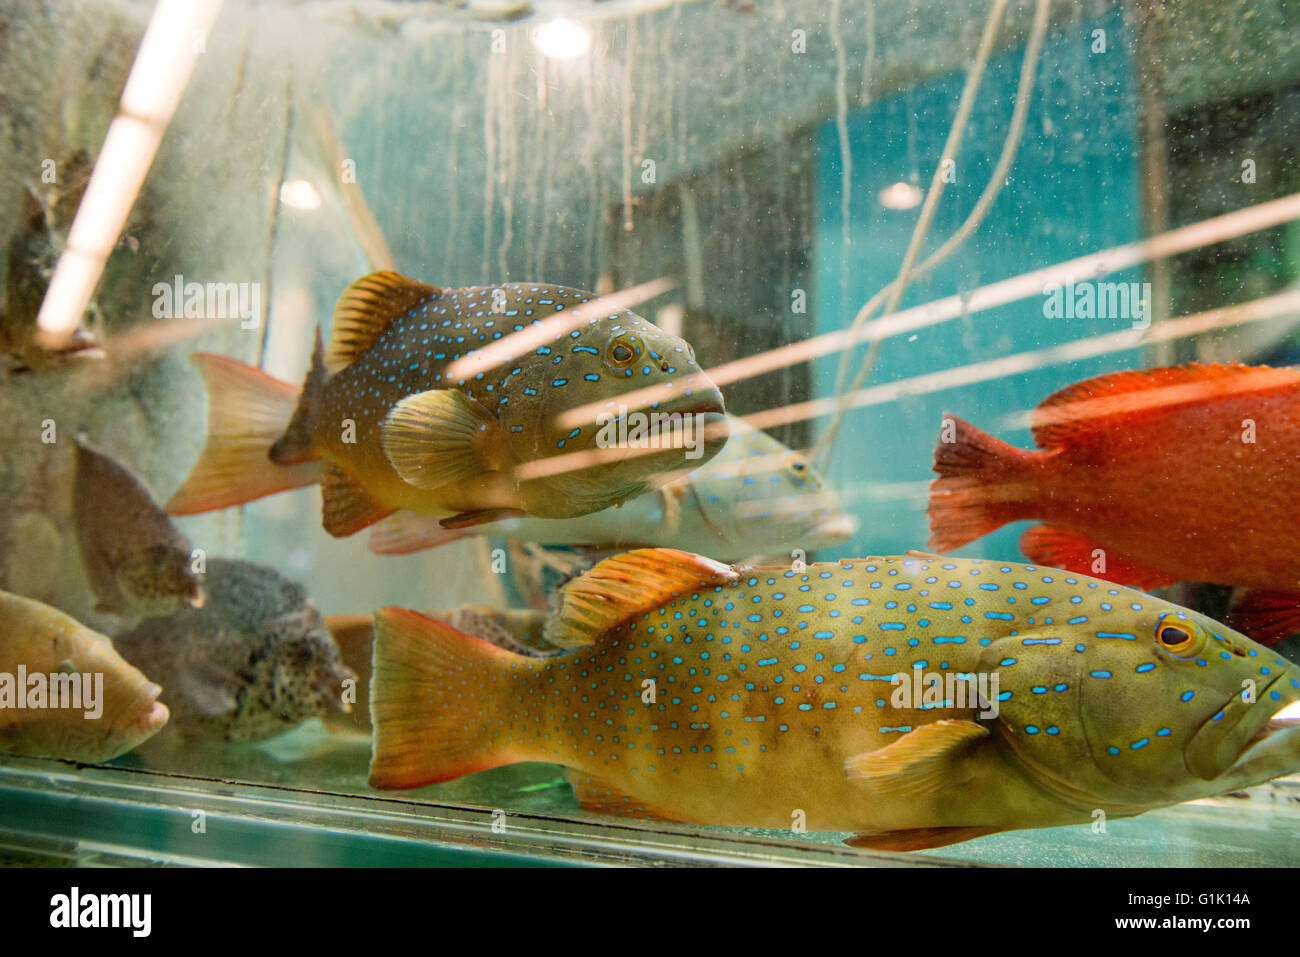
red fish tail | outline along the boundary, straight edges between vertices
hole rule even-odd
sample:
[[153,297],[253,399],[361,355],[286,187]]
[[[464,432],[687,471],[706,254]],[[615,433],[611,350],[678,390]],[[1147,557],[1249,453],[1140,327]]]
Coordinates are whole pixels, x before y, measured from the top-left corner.
[[[194,514],[234,506],[281,491],[315,484],[322,477],[317,454],[308,446],[304,447],[293,427],[304,417],[297,411],[307,400],[306,393],[245,363],[219,354],[197,353],[191,356],[203,379],[208,396],[208,433],[204,448],[186,480],[166,505],[171,514]],[[315,360],[307,384],[311,388],[318,364]]]
[[936,447],[933,468],[940,477],[932,483],[928,510],[931,532],[929,547],[938,552],[951,551],[985,535],[1010,522],[1030,517],[1032,489],[1031,466],[1037,453],[1016,448],[954,416],[946,414],[940,439]]
[[525,759],[503,743],[507,736],[498,734],[509,725],[495,716],[511,677],[527,659],[465,634],[440,621],[405,609],[390,607],[376,611],[370,703],[373,743],[370,777],[371,786],[394,789],[420,787]]

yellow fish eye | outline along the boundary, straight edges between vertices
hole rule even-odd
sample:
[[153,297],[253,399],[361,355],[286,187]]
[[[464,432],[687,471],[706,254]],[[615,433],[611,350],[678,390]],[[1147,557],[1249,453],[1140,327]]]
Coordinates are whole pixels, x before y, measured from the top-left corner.
[[1163,648],[1177,657],[1190,658],[1199,652],[1204,643],[1204,631],[1191,621],[1164,615],[1158,623],[1156,629],[1156,638]]
[[640,338],[632,333],[624,332],[611,339],[605,351],[605,358],[608,365],[615,369],[625,369],[632,365],[643,353],[643,349]]

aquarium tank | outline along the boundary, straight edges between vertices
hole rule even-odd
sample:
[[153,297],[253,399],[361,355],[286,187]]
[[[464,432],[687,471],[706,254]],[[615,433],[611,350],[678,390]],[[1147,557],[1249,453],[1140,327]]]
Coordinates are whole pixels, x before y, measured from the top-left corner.
[[10,864],[1296,866],[1300,853],[1300,559],[1293,544],[1300,500],[1300,7],[1281,0],[136,0],[0,0],[0,606],[0,860]]

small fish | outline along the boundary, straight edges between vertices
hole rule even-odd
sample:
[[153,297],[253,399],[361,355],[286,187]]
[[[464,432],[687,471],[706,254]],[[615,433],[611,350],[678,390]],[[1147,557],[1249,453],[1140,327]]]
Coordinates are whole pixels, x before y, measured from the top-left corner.
[[77,539],[85,572],[97,601],[96,610],[123,616],[149,617],[169,614],[184,604],[200,608],[204,602],[203,573],[194,570],[192,544],[157,505],[139,479],[121,463],[77,437],[73,496]]
[[853,845],[897,850],[935,847],[1009,829],[1091,823],[1096,808],[1113,818],[1248,786],[1300,769],[1300,725],[1269,721],[1300,694],[1300,669],[1233,631],[1171,603],[1101,580],[1037,566],[913,554],[793,568],[733,567],[674,550],[644,550],[610,558],[567,586],[547,631],[575,650],[549,659],[517,656],[414,612],[390,607],[376,613],[371,713],[374,730],[370,781],[379,788],[411,788],[522,760],[566,765],[584,809],[710,825],[786,828],[799,819],[811,830],[854,832]]
[[[4,309],[0,311],[0,349],[10,357],[12,371],[49,371],[86,359],[103,359],[105,354],[98,341],[86,328],[78,328],[67,342],[56,349],[47,348],[38,341],[36,320],[73,217],[87,186],[92,165],[89,154],[79,149],[60,163],[60,182],[42,193],[29,185],[24,195],[21,219],[9,242],[6,259],[4,298]],[[92,299],[87,312],[92,316],[98,316],[98,303]]]
[[932,550],[948,553],[1010,522],[1035,518],[1045,522],[1024,532],[1020,549],[1032,560],[1151,590],[1185,580],[1230,585],[1251,590],[1239,596],[1227,620],[1253,637],[1271,643],[1300,629],[1300,550],[1295,547],[1294,530],[1300,518],[1300,370],[1235,364],[1195,365],[1116,373],[1080,382],[1049,397],[1034,411],[1033,436],[1041,452],[1015,448],[956,418],[936,448],[929,512]]
[[[108,761],[130,751],[159,731],[169,720],[168,708],[159,701],[160,687],[127,662],[115,650],[109,639],[53,608],[20,596],[0,591],[0,752],[93,763]],[[36,687],[46,686],[41,702],[34,699]]]
[[842,544],[853,532],[855,523],[806,457],[734,417],[728,417],[730,437],[722,451],[709,461],[665,485],[614,508],[570,519],[509,519],[462,529],[446,529],[433,517],[400,511],[372,528],[370,550],[383,554],[402,554],[439,546],[473,534],[500,535],[545,545],[587,546],[612,552],[637,547],[670,547],[717,557],[724,561],[739,561],[763,555],[788,555],[792,549],[812,550]]
[[150,618],[114,637],[114,644],[126,659],[154,675],[163,685],[163,698],[173,714],[173,730],[186,738],[234,742],[258,742],[291,730],[307,719],[350,710],[356,675],[342,663],[338,648],[305,590],[267,567],[247,562],[214,558],[208,561],[207,587],[210,598],[201,609],[183,609],[164,618]]
[[[722,394],[697,365],[691,346],[627,311],[612,311],[591,293],[562,286],[526,283],[444,290],[389,272],[375,272],[349,285],[336,308],[329,352],[319,341],[302,391],[225,356],[194,355],[209,391],[209,441],[189,477],[166,506],[175,515],[224,508],[282,490],[322,482],[324,528],[335,536],[348,536],[400,509],[439,515],[450,528],[518,516],[566,518],[614,506],[669,480],[671,472],[715,455],[725,442]],[[656,397],[654,412],[691,425],[677,444],[640,455],[630,439],[610,444],[622,425],[649,412],[617,408],[619,396],[644,389]],[[565,414],[604,400],[613,428],[597,414],[575,426],[559,424]]]

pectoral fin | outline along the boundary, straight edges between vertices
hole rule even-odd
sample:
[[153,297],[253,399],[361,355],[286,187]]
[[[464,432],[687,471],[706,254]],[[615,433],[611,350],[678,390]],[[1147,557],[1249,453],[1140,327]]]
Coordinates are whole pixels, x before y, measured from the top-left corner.
[[850,780],[859,782],[875,791],[901,797],[913,797],[933,793],[966,779],[958,770],[958,763],[989,735],[987,728],[975,722],[966,720],[942,720],[916,728],[879,750],[852,757],[845,762],[845,768]]
[[1273,644],[1293,634],[1300,633],[1300,593],[1257,589],[1240,589],[1233,592],[1227,620],[1229,624],[1258,642],[1267,645]]
[[1025,531],[1020,540],[1021,551],[1035,563],[1102,578],[1106,580],[1147,590],[1169,586],[1177,582],[1177,578],[1122,555],[1093,540],[1083,533],[1070,528],[1036,525]]
[[996,827],[961,826],[925,828],[880,832],[869,832],[858,834],[846,841],[849,846],[882,851],[913,851],[945,846],[974,839],[1004,830]]
[[189,702],[194,711],[201,715],[213,717],[229,713],[235,709],[237,702],[237,693],[242,683],[236,674],[201,658],[187,662],[179,670],[178,681],[181,692]]
[[497,437],[498,426],[493,414],[477,402],[458,390],[444,389],[424,392],[406,397],[391,410],[382,425],[382,444],[389,461],[402,479],[417,488],[434,489],[452,482],[465,480],[492,470],[483,460],[480,452]]

